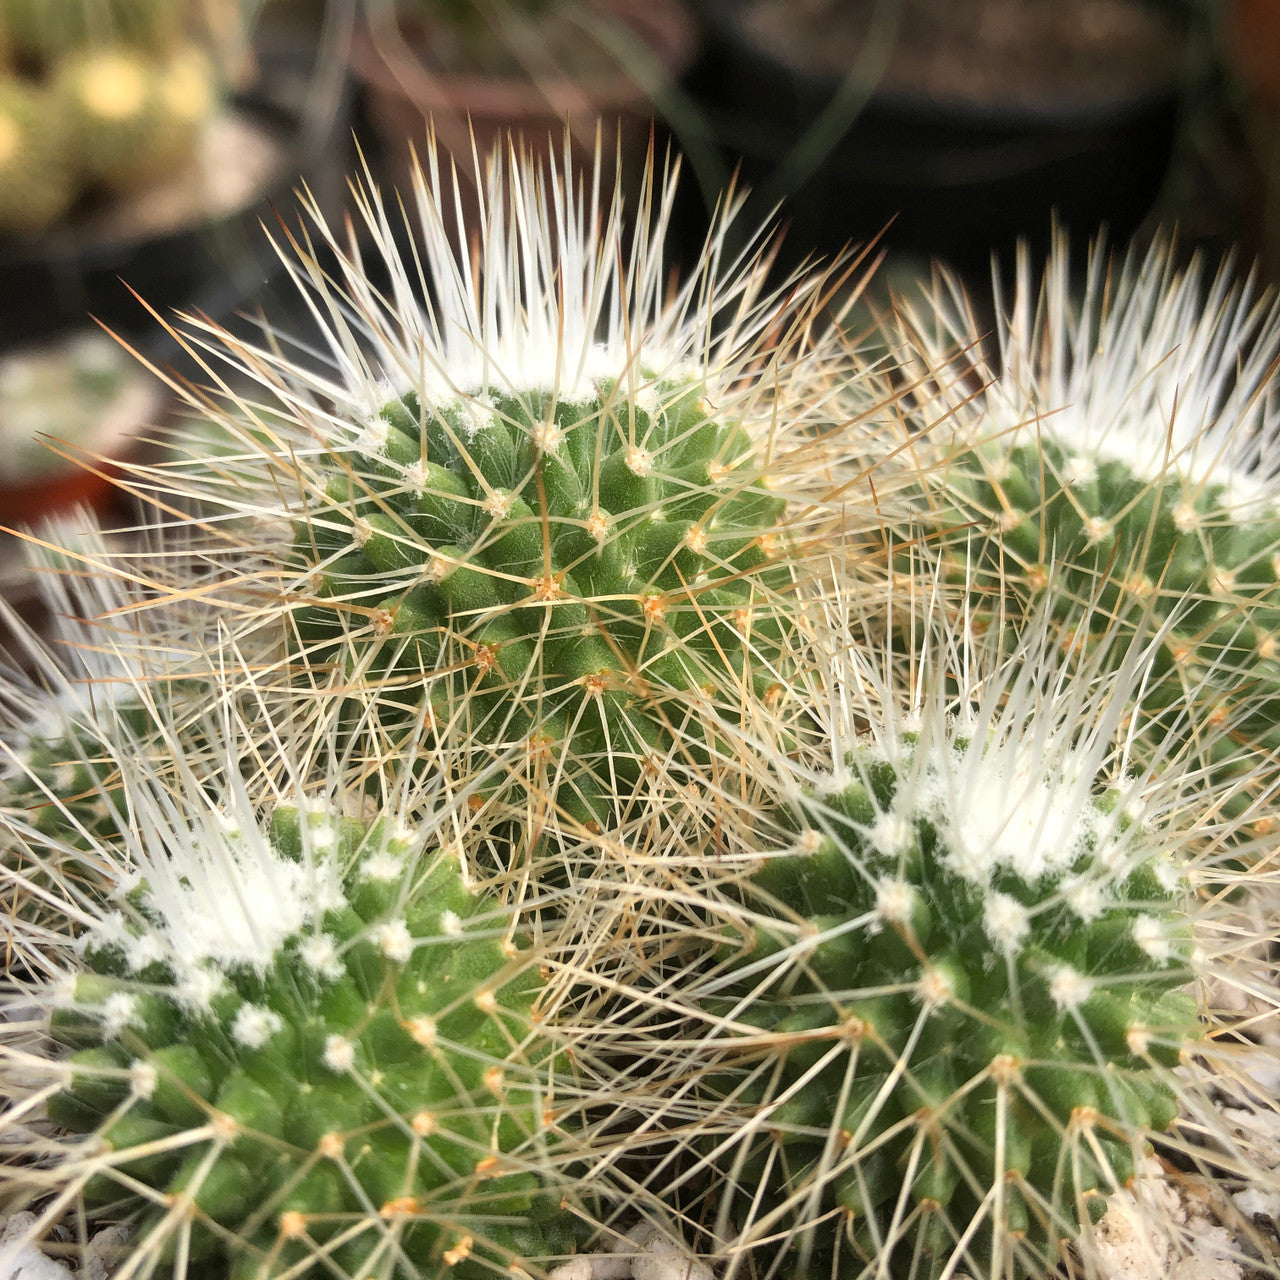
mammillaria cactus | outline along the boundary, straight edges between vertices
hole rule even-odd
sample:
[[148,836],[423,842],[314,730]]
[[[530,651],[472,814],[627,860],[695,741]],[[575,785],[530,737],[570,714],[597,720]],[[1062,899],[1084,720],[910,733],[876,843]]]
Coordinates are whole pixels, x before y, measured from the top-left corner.
[[66,149],[70,129],[53,94],[46,87],[15,80],[0,84],[0,226],[16,232],[38,231],[62,214],[70,204],[74,193],[72,169]]
[[[558,1154],[558,1121],[573,1105],[573,1072],[546,1014],[546,956],[493,891],[472,882],[450,812],[438,812],[414,831],[399,824],[393,805],[374,816],[348,817],[346,799],[334,789],[273,804],[251,801],[234,761],[244,741],[221,742],[211,727],[188,760],[175,750],[169,777],[156,774],[119,723],[99,751],[112,759],[124,795],[114,840],[97,839],[81,856],[109,888],[61,889],[69,912],[78,910],[82,930],[62,975],[27,984],[24,998],[47,1007],[54,1050],[24,1057],[23,1088],[8,1122],[43,1103],[50,1119],[83,1140],[68,1139],[51,1180],[28,1170],[27,1187],[57,1184],[93,1210],[124,1209],[136,1220],[133,1272],[187,1268],[206,1258],[243,1277],[337,1265],[347,1273],[484,1275],[535,1258],[569,1254],[576,1244],[562,1205],[567,1157]],[[30,842],[25,823],[3,820],[9,835]]]
[[[918,412],[936,425],[919,442],[940,464],[930,470],[925,515],[941,555],[978,598],[1017,614],[1043,600],[1051,571],[1060,612],[1094,600],[1096,626],[1179,610],[1181,622],[1167,634],[1160,672],[1143,689],[1142,711],[1165,727],[1213,740],[1219,760],[1243,771],[1277,752],[1277,636],[1280,632],[1280,493],[1275,457],[1276,415],[1271,376],[1280,346],[1280,310],[1224,269],[1207,284],[1198,261],[1180,271],[1168,246],[1132,252],[1115,271],[1101,247],[1090,257],[1083,296],[1073,293],[1066,239],[1059,239],[1039,293],[1024,259],[1010,297],[998,296],[997,359],[983,361],[978,323],[950,298],[935,298],[906,325],[897,351],[920,376]],[[1205,731],[1230,725],[1234,736]]]
[[209,119],[216,101],[214,73],[210,58],[196,45],[187,43],[157,55],[123,46],[109,46],[75,51],[61,58],[54,71],[53,86],[68,120],[84,180],[113,187],[127,187],[163,173],[190,154],[201,126]]
[[[687,1150],[665,1162],[663,1178],[688,1187],[683,1211],[709,1235],[733,1275],[1023,1276],[1042,1273],[1133,1176],[1135,1165],[1194,1092],[1174,1068],[1210,1050],[1189,991],[1195,923],[1211,918],[1196,896],[1218,877],[1211,860],[1197,859],[1183,810],[1195,785],[1133,775],[1115,732],[1154,649],[1132,650],[1109,676],[1098,652],[1077,675],[1056,656],[1045,614],[1013,661],[937,634],[912,695],[852,645],[809,688],[820,725],[804,753],[770,756],[779,805],[761,805],[746,842],[723,850],[710,874],[709,900],[723,894],[724,942],[715,966],[698,968],[687,930],[680,977],[665,973],[654,1007],[669,1040],[695,1046],[698,1068],[681,1076]],[[678,929],[654,950],[676,953]],[[735,890],[726,865],[748,873]]]
[[[246,450],[230,469],[168,464],[146,482],[228,513],[238,547],[253,538],[285,591],[265,616],[294,615],[295,664],[330,672],[333,689],[364,687],[393,722],[463,740],[546,797],[558,817],[599,824],[622,811],[643,772],[696,761],[705,724],[690,712],[690,689],[731,709],[741,689],[763,692],[798,660],[793,590],[808,571],[809,543],[826,526],[860,527],[871,494],[844,462],[857,421],[833,425],[824,409],[823,364],[840,350],[811,337],[812,308],[822,303],[820,276],[783,295],[766,295],[758,258],[720,275],[718,231],[696,273],[670,299],[662,296],[669,189],[645,193],[657,216],[625,236],[620,205],[602,202],[597,186],[579,203],[558,181],[495,163],[473,264],[447,233],[434,155],[429,180],[419,191],[419,225],[432,280],[432,306],[421,309],[412,267],[397,256],[381,199],[366,197],[364,220],[387,254],[391,293],[376,293],[359,258],[340,257],[343,285],[359,324],[340,312],[311,259],[289,266],[323,318],[337,370],[332,382],[215,331],[192,335],[196,345],[222,348],[284,406],[238,429]],[[293,522],[292,546],[278,541],[284,518]]]
[[0,0],[0,27],[14,55],[21,60],[44,64],[70,51],[90,45],[100,45],[118,41],[151,49],[162,49],[178,38],[190,14],[189,0]]

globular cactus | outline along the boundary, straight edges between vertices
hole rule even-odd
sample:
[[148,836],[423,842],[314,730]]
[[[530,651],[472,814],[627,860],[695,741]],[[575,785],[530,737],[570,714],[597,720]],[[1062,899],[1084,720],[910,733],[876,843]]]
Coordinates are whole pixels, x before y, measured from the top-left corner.
[[191,0],[0,0],[0,233],[30,234],[42,231],[65,214],[87,193],[133,189],[172,172],[195,155],[198,142],[220,105],[221,88],[201,15]]
[[[130,817],[120,821],[121,855],[97,844],[85,857],[108,863],[118,878],[109,897],[101,889],[72,896],[87,925],[62,977],[28,983],[23,999],[48,1011],[48,1043],[17,1070],[26,1095],[13,1101],[8,1124],[42,1104],[51,1122],[84,1139],[64,1138],[54,1181],[93,1213],[127,1211],[136,1219],[133,1270],[180,1273],[204,1261],[238,1277],[331,1273],[473,1276],[535,1268],[575,1249],[571,1217],[562,1211],[568,1165],[558,1125],[574,1086],[569,1061],[544,1015],[545,955],[496,896],[472,883],[448,815],[416,831],[400,826],[393,810],[352,818],[332,791],[275,806],[269,818],[249,799],[235,771],[202,783],[176,761],[177,781],[159,779],[119,751]],[[48,1179],[7,1171],[30,1194]]]
[[[1101,248],[1090,257],[1083,295],[1073,292],[1066,243],[1057,243],[1038,294],[1025,259],[1010,297],[998,296],[997,358],[982,360],[980,324],[947,298],[935,298],[904,325],[894,349],[916,378],[913,420],[934,424],[912,446],[933,458],[919,527],[979,615],[1014,621],[1042,601],[1052,578],[1060,617],[1092,600],[1097,626],[1180,612],[1140,701],[1154,739],[1177,725],[1186,737],[1212,739],[1220,766],[1248,771],[1280,750],[1280,485],[1273,453],[1278,423],[1269,381],[1280,346],[1280,310],[1231,277],[1230,263],[1207,285],[1198,262],[1180,272],[1167,246],[1130,254],[1114,272]],[[1064,645],[1088,645],[1093,637],[1068,633]]]
[[[669,189],[648,190],[643,203],[660,211],[624,240],[620,202],[572,193],[514,160],[494,163],[474,260],[450,237],[434,153],[415,225],[432,278],[430,304],[418,304],[414,266],[397,248],[380,198],[368,196],[362,212],[394,283],[379,293],[359,259],[340,256],[342,285],[362,323],[349,321],[310,256],[285,261],[323,320],[337,372],[320,379],[273,352],[245,349],[220,330],[198,338],[262,380],[273,419],[243,400],[224,425],[244,441],[244,456],[212,474],[201,457],[153,476],[161,488],[226,512],[237,550],[255,542],[279,601],[253,616],[295,627],[294,667],[378,702],[387,723],[461,742],[548,800],[555,819],[600,825],[625,811],[641,780],[706,759],[697,699],[721,700],[730,716],[741,691],[764,693],[797,660],[795,586],[810,570],[810,545],[824,527],[862,528],[871,492],[845,464],[857,415],[835,424],[825,409],[825,360],[841,358],[847,386],[862,378],[856,363],[811,330],[822,278],[805,281],[783,297],[764,293],[764,266],[755,258],[717,277],[722,230],[715,232],[697,273],[670,298],[662,296]],[[282,520],[292,520],[292,546],[278,541]]]
[[[853,650],[834,660],[820,685],[831,709],[808,754],[768,756],[782,806],[759,814],[755,848],[722,855],[712,896],[725,900],[725,938],[715,967],[666,980],[686,1018],[678,1038],[696,1044],[704,1119],[689,1121],[686,1213],[706,1229],[732,1274],[945,1276],[1041,1274],[1134,1175],[1135,1162],[1176,1117],[1188,1090],[1174,1069],[1205,1048],[1196,1003],[1185,989],[1193,974],[1194,866],[1179,787],[1130,775],[1115,731],[1150,650],[1118,660],[1118,678],[1096,656],[1077,679],[1053,655],[1053,634],[1042,614],[1021,654],[998,661],[935,632],[913,694],[904,697],[890,668]],[[736,892],[723,880],[726,860],[747,873]]]
[[69,53],[56,64],[52,83],[71,129],[83,181],[126,189],[164,173],[191,154],[198,134],[218,103],[212,61],[195,45],[187,44],[158,56],[124,45],[94,47]]

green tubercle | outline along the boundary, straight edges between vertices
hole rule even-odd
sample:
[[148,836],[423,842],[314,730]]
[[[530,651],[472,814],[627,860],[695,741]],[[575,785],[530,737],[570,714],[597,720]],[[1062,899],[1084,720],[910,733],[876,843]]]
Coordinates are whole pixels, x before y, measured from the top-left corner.
[[[199,916],[184,942],[162,923],[188,888],[138,886],[84,946],[85,965],[52,1012],[51,1034],[69,1050],[64,1087],[47,1102],[52,1121],[95,1137],[85,1158],[87,1203],[134,1202],[142,1216],[138,1233],[170,1260],[184,1251],[240,1278],[327,1273],[480,1276],[573,1251],[547,1153],[555,1140],[549,1102],[558,1060],[540,1026],[538,963],[484,916],[495,905],[469,888],[455,859],[387,827],[282,806],[271,820],[269,841],[225,823],[227,847],[258,842],[257,868],[271,880],[277,901],[256,905],[248,933],[231,905],[208,904],[222,941],[201,943]],[[245,879],[244,896],[265,895],[264,882]]]
[[698,750],[681,697],[693,688],[761,690],[775,681],[792,633],[785,538],[777,531],[785,502],[769,490],[758,449],[739,425],[717,420],[697,384],[650,383],[635,394],[622,384],[601,382],[593,395],[571,400],[544,393],[459,399],[427,406],[413,392],[390,402],[363,427],[353,450],[329,455],[325,494],[296,525],[295,552],[311,570],[316,596],[299,614],[299,629],[311,661],[343,661],[362,677],[385,681],[389,703],[430,704],[432,718],[499,754],[522,742],[540,741],[553,763],[542,783],[564,809],[584,821],[604,819],[620,786],[634,784],[648,758]]
[[722,1216],[739,1224],[757,1219],[788,1241],[800,1275],[833,1273],[841,1253],[874,1255],[873,1242],[895,1239],[891,1221],[919,1221],[920,1230],[896,1247],[935,1259],[920,1275],[945,1267],[963,1241],[969,1271],[988,1266],[994,1249],[1019,1267],[1052,1263],[1058,1246],[1130,1176],[1147,1133],[1163,1131],[1178,1114],[1178,1088],[1170,1070],[1198,1031],[1194,1003],[1183,993],[1191,949],[1176,875],[1163,867],[1111,791],[1084,798],[1066,818],[1054,778],[1005,775],[1006,795],[962,798],[975,745],[958,736],[929,748],[946,756],[937,767],[908,734],[894,758],[870,746],[851,758],[847,784],[804,803],[795,851],[766,859],[748,885],[754,925],[730,961],[744,976],[708,1009],[738,1032],[728,1063],[705,1082],[710,1096],[754,1119],[720,1159],[734,1162]]

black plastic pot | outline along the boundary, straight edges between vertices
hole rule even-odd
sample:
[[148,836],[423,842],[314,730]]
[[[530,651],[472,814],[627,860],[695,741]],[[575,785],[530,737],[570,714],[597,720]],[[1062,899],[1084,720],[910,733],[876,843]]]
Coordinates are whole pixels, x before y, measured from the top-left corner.
[[938,100],[868,87],[869,94],[814,170],[796,187],[778,181],[781,168],[842,86],[837,79],[797,72],[744,34],[738,0],[700,0],[706,32],[704,56],[690,78],[690,91],[707,116],[729,166],[739,162],[743,179],[761,194],[761,206],[783,197],[781,217],[792,225],[786,240],[789,258],[815,250],[826,253],[884,232],[886,245],[951,260],[958,267],[984,267],[992,251],[1008,250],[1021,236],[1036,246],[1047,243],[1053,212],[1071,231],[1087,236],[1106,223],[1115,237],[1125,236],[1137,227],[1154,202],[1171,158],[1179,110],[1179,84],[1099,101],[1043,101],[1014,106]]

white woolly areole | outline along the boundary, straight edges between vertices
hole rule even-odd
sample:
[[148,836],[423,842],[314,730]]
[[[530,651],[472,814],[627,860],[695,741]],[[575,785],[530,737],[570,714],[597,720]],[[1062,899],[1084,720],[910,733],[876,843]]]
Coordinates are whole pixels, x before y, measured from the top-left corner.
[[1026,908],[1011,896],[997,891],[989,894],[984,906],[983,923],[985,932],[993,944],[1002,952],[1010,955],[1018,952],[1030,928],[1030,917]]
[[280,1015],[265,1007],[246,1002],[238,1010],[230,1031],[232,1039],[241,1047],[252,1050],[261,1048],[284,1027]]
[[352,1041],[340,1035],[332,1034],[326,1038],[322,1061],[329,1070],[337,1074],[349,1073],[355,1066],[355,1047]]
[[174,990],[177,1000],[191,1011],[202,1014],[210,1012],[214,999],[227,989],[226,979],[218,970],[200,966],[180,972]]
[[914,826],[910,819],[896,812],[890,812],[878,816],[868,834],[871,845],[881,854],[890,857],[904,852],[910,845],[914,837]]
[[396,963],[405,963],[410,959],[413,949],[413,940],[403,920],[393,920],[379,927],[375,934],[376,944],[385,957]]
[[101,1012],[103,1034],[105,1038],[113,1038],[121,1035],[125,1028],[136,1023],[138,1018],[137,999],[133,995],[123,992],[115,992],[104,1001]]
[[304,863],[279,856],[263,833],[246,821],[240,834],[230,838],[217,818],[202,826],[194,826],[185,834],[186,846],[172,842],[170,859],[153,858],[139,871],[146,884],[144,902],[148,919],[135,920],[136,935],[122,934],[113,912],[91,935],[91,942],[124,947],[130,968],[138,970],[155,960],[167,960],[179,974],[191,975],[210,967],[224,972],[239,965],[263,972],[290,938],[335,900],[341,902],[336,868],[324,862]]
[[130,939],[125,949],[125,957],[127,966],[132,973],[139,973],[153,963],[163,961],[166,956],[166,948],[155,934],[144,934]]
[[1071,966],[1064,964],[1055,968],[1049,980],[1049,989],[1051,997],[1061,1010],[1075,1010],[1091,995],[1093,985],[1091,980]]
[[1094,875],[1075,875],[1064,880],[1061,887],[1062,894],[1069,908],[1083,923],[1090,923],[1101,915],[1107,904],[1108,896],[1104,885]]
[[158,1080],[158,1074],[155,1067],[140,1060],[136,1060],[130,1067],[130,1089],[132,1094],[143,1099],[150,1099],[154,1093]]
[[1144,914],[1134,919],[1132,926],[1132,936],[1139,948],[1151,959],[1161,965],[1166,965],[1173,959],[1174,949],[1165,927],[1157,918]]
[[380,883],[392,883],[400,877],[404,866],[403,859],[389,850],[376,850],[363,860],[359,869],[359,879]]
[[916,891],[908,884],[901,880],[881,880],[876,889],[876,911],[881,918],[889,923],[902,925],[908,923],[917,898]]
[[1022,758],[1017,751],[991,750],[976,768],[965,768],[964,789],[953,791],[943,839],[948,859],[959,873],[976,882],[985,882],[995,870],[1007,867],[1029,883],[1068,869],[1077,861],[1096,826],[1097,810],[1072,778],[1045,778],[1041,760]]
[[[361,452],[372,455],[381,454],[385,449],[388,440],[389,424],[380,414],[375,413],[370,415],[361,425],[361,429],[354,442],[356,448]],[[393,393],[388,387],[387,398],[390,399]]]
[[315,973],[329,980],[335,980],[342,975],[343,969],[333,939],[324,933],[303,939],[298,948],[300,958]]

